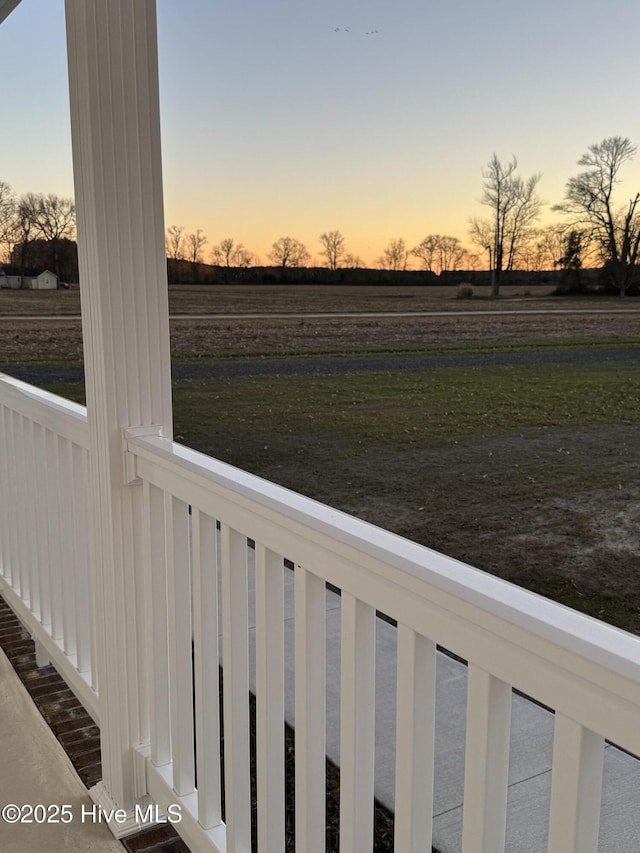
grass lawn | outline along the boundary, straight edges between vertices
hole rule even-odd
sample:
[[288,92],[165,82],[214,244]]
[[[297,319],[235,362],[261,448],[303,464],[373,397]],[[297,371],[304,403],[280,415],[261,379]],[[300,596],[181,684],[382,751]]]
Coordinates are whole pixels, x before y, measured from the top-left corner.
[[[639,363],[462,368],[325,376],[274,376],[177,381],[174,385],[175,435],[180,442],[303,493],[627,629],[640,631],[640,575],[637,556],[637,469],[640,453],[635,435],[640,398]],[[84,394],[79,386],[58,386],[50,389],[78,400]]]
[[384,442],[392,446],[432,446],[434,442],[448,442],[469,437],[493,435],[531,427],[588,426],[635,420],[640,402],[640,373],[637,362],[610,365],[551,365],[524,367],[453,368],[321,376],[267,376],[177,381],[174,386],[176,429],[201,447],[212,441],[212,431],[219,435],[242,435],[243,442],[253,443],[283,435],[335,434],[341,439]]
[[[611,364],[467,367],[329,375],[255,376],[178,380],[173,383],[175,429],[192,447],[219,455],[223,450],[217,437],[242,437],[232,443],[247,444],[247,460],[257,444],[293,435],[298,438],[335,434],[336,440],[384,442],[392,446],[426,447],[473,437],[486,437],[528,428],[583,427],[635,422],[640,408],[640,362],[631,361]],[[78,383],[51,385],[50,390],[84,403],[84,388]]]

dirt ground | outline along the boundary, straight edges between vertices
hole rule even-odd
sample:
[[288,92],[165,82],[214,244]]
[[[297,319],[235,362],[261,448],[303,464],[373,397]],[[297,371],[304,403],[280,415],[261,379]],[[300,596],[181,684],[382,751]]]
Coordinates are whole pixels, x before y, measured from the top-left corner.
[[[454,288],[434,287],[414,287],[172,286],[168,294],[172,315],[183,313],[313,312],[384,311],[445,311],[465,314],[441,317],[279,318],[274,317],[194,320],[171,320],[172,358],[187,360],[244,355],[269,355],[350,352],[357,350],[402,350],[469,342],[497,343],[578,338],[592,340],[607,338],[634,338],[640,331],[640,302],[603,297],[574,299],[550,296],[550,287],[504,287],[500,301],[487,299],[487,289],[478,288],[472,300],[456,300]],[[79,290],[47,292],[1,290],[0,295],[0,363],[54,362],[82,363],[82,333],[79,319],[64,319],[65,315],[80,314]],[[599,310],[600,314],[512,314],[516,310],[539,311],[578,310]],[[38,315],[61,317],[50,321],[38,320]],[[28,316],[28,320],[13,320],[12,315]],[[491,316],[479,312],[500,311]]]
[[[509,285],[502,288],[502,300],[489,300],[489,287],[475,287],[473,299],[456,299],[456,288],[437,286],[346,286],[244,285],[170,285],[169,290],[169,309],[171,314],[197,313],[304,312],[385,311],[473,310],[513,308],[516,300],[526,300],[529,304],[538,301],[545,302],[553,288],[547,285],[521,286]],[[80,292],[78,288],[57,291],[0,290],[0,315],[72,315],[80,313]]]
[[[571,338],[587,341],[635,339],[640,333],[640,313],[620,314],[552,315],[547,314],[394,318],[317,318],[300,320],[271,318],[197,321],[175,320],[171,322],[172,358],[190,360],[215,357],[351,352],[366,349],[373,351],[417,350],[438,345],[450,346],[461,343],[497,344],[550,341]],[[36,318],[26,321],[0,320],[0,363],[65,362],[82,364],[82,334],[80,321],[70,320],[40,321]]]
[[391,448],[387,445],[367,443],[359,446],[335,434],[283,436],[264,448],[258,436],[252,446],[246,435],[220,434],[213,429],[209,446],[199,448],[259,475],[529,589],[631,631],[640,633],[640,484],[637,477],[640,460],[636,423],[578,429],[548,428],[473,439],[431,448]]

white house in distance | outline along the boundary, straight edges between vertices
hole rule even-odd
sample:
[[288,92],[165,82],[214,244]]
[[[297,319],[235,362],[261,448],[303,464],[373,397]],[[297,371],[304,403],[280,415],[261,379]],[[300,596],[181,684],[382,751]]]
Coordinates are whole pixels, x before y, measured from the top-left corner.
[[18,272],[16,268],[10,267],[0,268],[0,288],[18,289],[47,290],[58,289],[58,276],[49,270],[45,270],[38,273],[28,273],[23,275]]

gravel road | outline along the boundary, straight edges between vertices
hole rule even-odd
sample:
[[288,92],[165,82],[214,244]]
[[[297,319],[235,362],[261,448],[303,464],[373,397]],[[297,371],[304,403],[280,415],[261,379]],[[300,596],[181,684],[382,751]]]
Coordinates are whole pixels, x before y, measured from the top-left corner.
[[[394,356],[239,359],[177,363],[172,364],[173,379],[194,379],[216,377],[295,375],[326,375],[359,372],[386,372],[400,370],[445,368],[449,367],[524,366],[551,364],[591,364],[640,360],[640,348],[622,349],[577,349],[557,351],[523,351],[502,353]],[[0,366],[0,371],[32,384],[43,385],[65,382],[78,382],[83,380],[83,368],[67,366],[12,365]]]

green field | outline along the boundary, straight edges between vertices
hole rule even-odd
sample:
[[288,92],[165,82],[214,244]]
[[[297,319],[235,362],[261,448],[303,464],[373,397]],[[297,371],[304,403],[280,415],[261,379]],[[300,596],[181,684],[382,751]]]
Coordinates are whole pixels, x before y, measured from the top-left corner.
[[[288,435],[334,434],[342,439],[422,446],[540,427],[582,427],[635,422],[640,408],[640,365],[636,360],[622,363],[449,368],[327,375],[259,376],[181,380],[173,381],[175,428],[196,449],[206,448],[216,435],[242,436],[248,451],[254,444]],[[85,395],[80,384],[52,385],[51,390],[82,402]]]
[[610,365],[553,365],[522,367],[443,368],[324,376],[272,376],[177,381],[173,386],[177,429],[199,445],[206,444],[213,426],[217,432],[242,433],[247,441],[283,434],[307,434],[336,432],[342,439],[348,436],[356,440],[381,441],[394,445],[420,445],[512,431],[530,427],[586,426],[631,421],[637,416],[640,400],[640,373],[637,361]]

